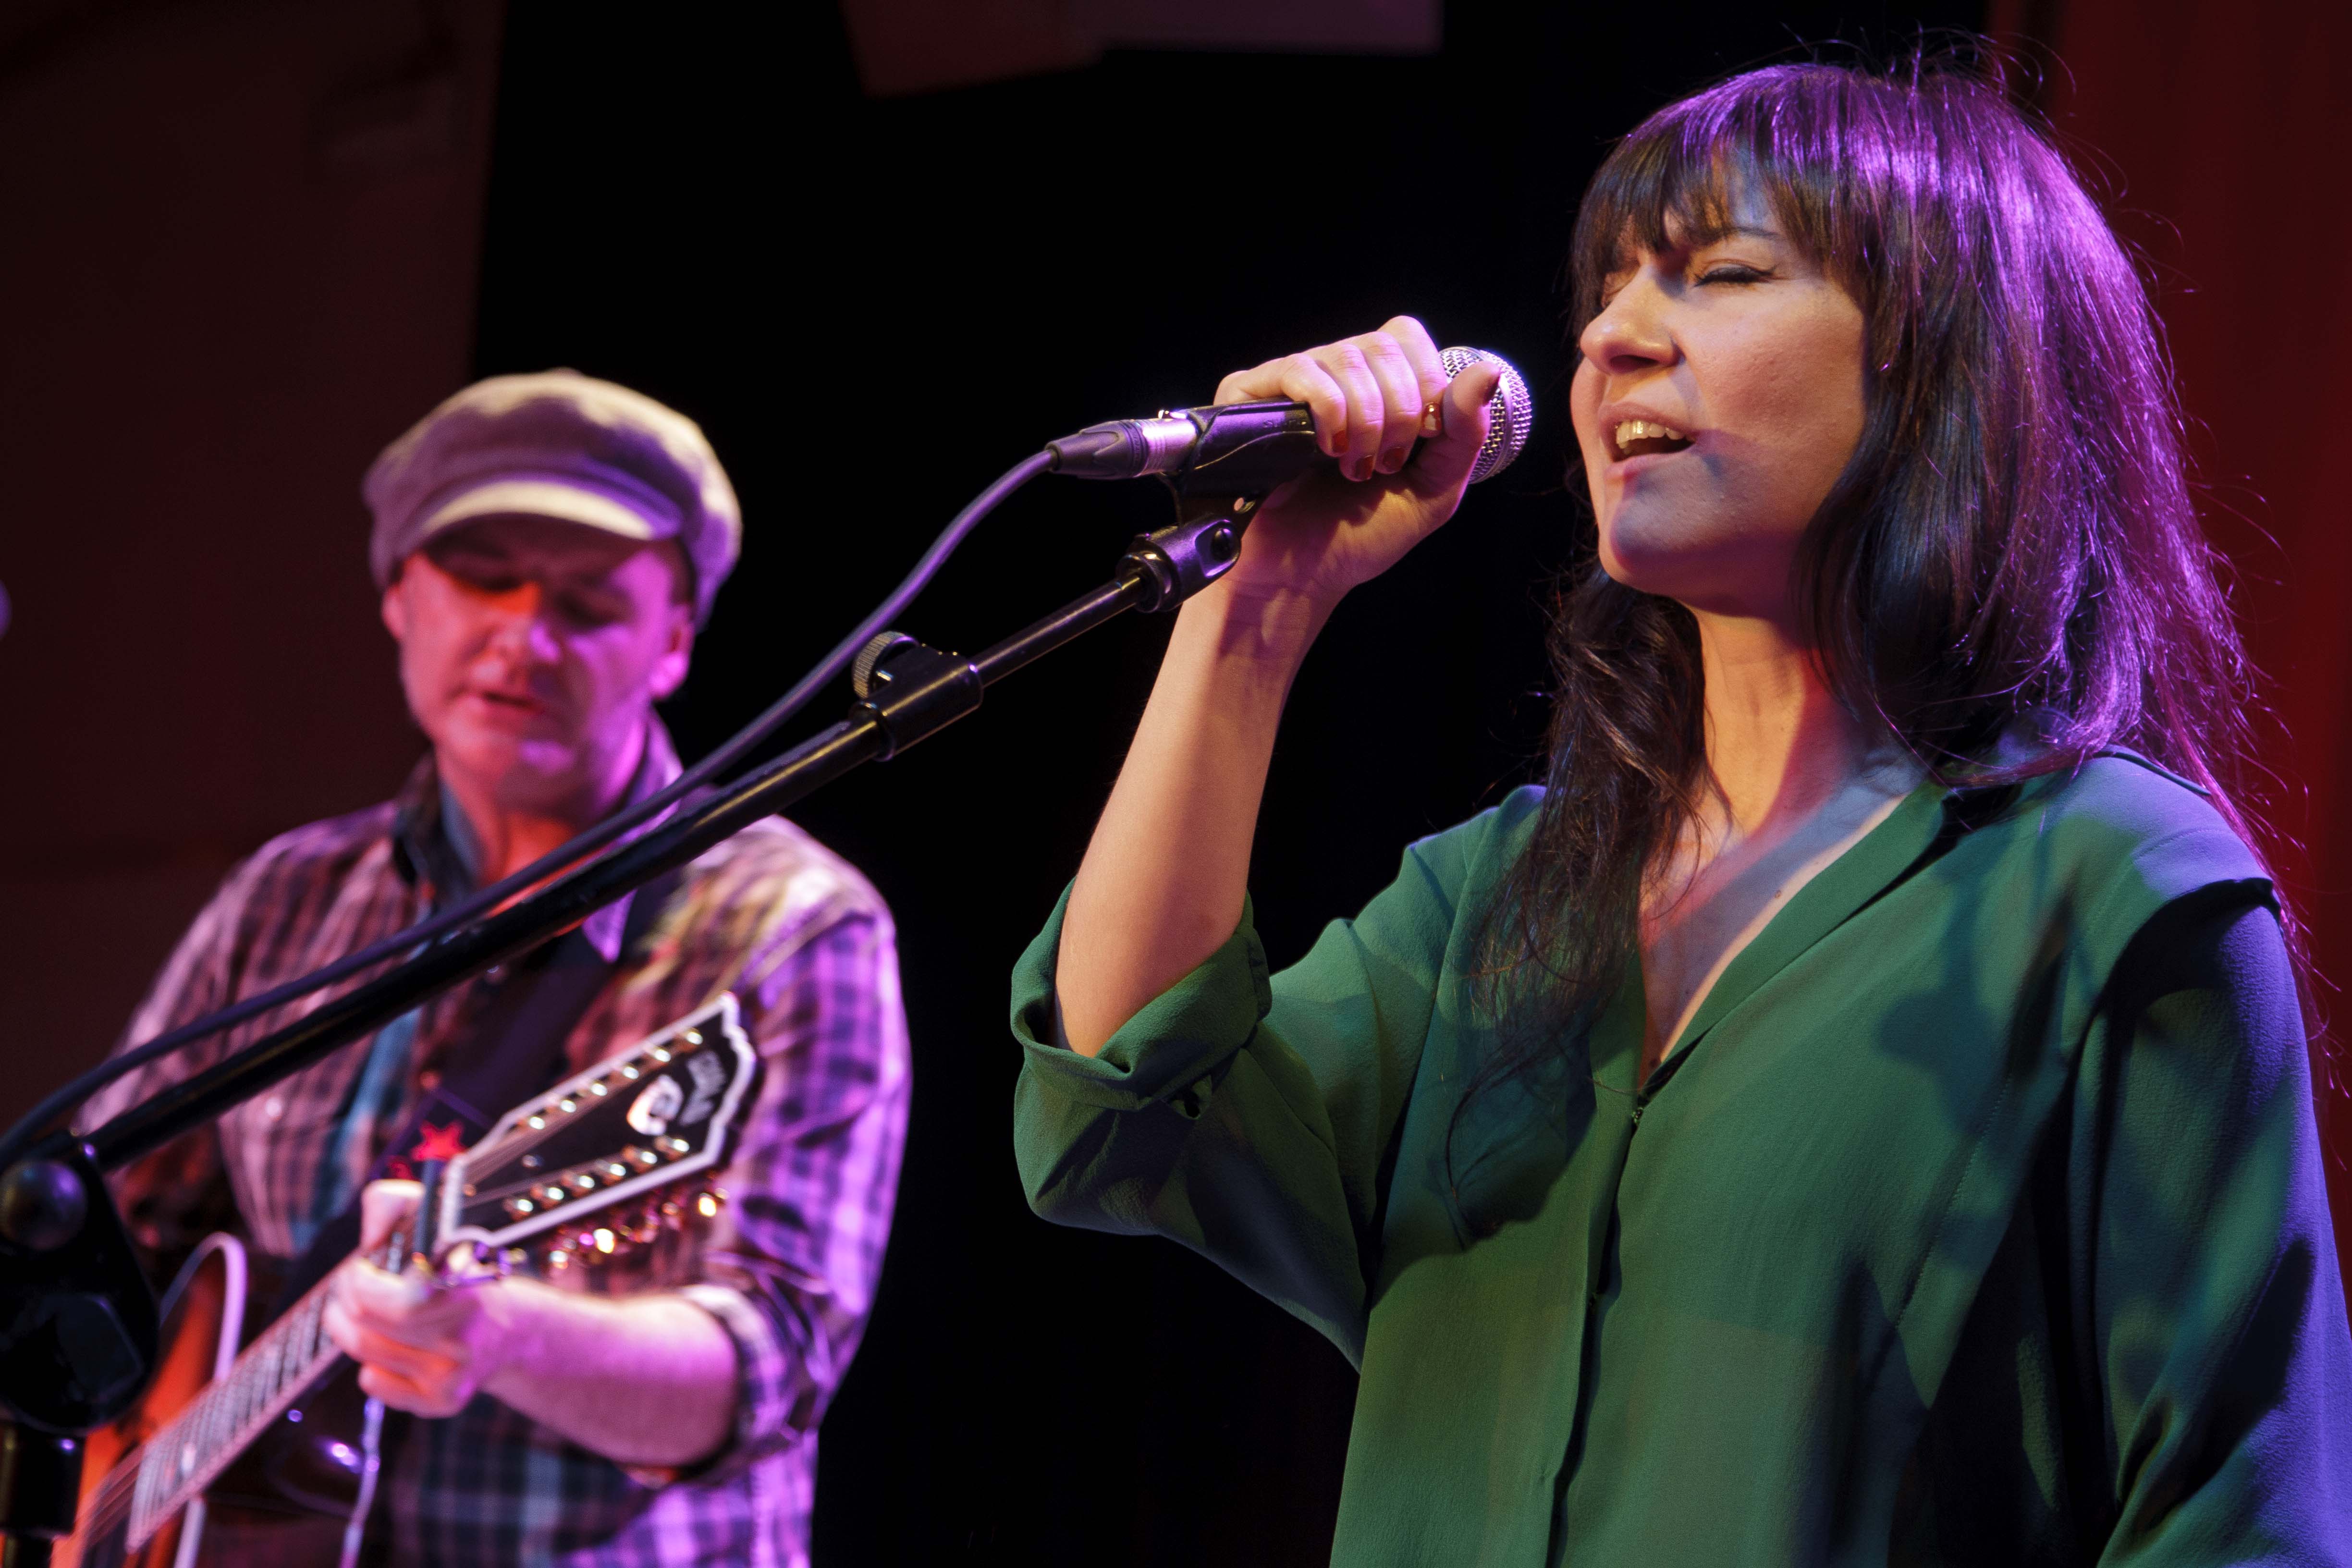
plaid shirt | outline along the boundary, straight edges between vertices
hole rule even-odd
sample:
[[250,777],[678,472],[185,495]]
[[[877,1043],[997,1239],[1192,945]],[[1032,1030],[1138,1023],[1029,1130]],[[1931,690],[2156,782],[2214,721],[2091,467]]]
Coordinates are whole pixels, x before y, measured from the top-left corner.
[[[659,921],[587,1007],[566,1043],[572,1067],[586,1068],[732,988],[766,1064],[761,1091],[720,1183],[729,1199],[717,1218],[596,1268],[566,1270],[564,1283],[604,1291],[677,1290],[714,1315],[736,1343],[740,1372],[733,1440],[714,1461],[665,1485],[584,1450],[484,1394],[448,1420],[413,1420],[385,1470],[394,1561],[442,1564],[805,1564],[818,1423],[860,1340],[884,1252],[904,1136],[910,1074],[891,921],[882,900],[854,870],[781,817],[751,827],[694,861]],[[287,833],[236,868],[180,943],[126,1034],[139,1041],[365,946],[425,917],[452,861],[429,759],[394,802]],[[400,1106],[374,1121],[374,1138],[342,1139],[345,1170],[331,1170],[369,1048],[356,1044],[304,1070],[124,1174],[118,1192],[135,1236],[157,1248],[181,1244],[224,1176],[251,1245],[283,1260],[299,1253],[329,1191],[368,1170],[495,981],[484,978],[435,998],[417,1014]],[[331,988],[128,1078],[91,1103],[82,1118],[89,1126],[322,1004]],[[677,759],[656,724],[632,799],[677,776]],[[585,929],[609,958],[617,952],[625,904],[605,910]]]

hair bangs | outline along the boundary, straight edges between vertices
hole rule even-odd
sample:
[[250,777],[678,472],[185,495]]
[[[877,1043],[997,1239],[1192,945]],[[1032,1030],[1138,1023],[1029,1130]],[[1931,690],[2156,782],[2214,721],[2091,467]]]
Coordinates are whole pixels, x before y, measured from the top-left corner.
[[1882,237],[1890,208],[1902,205],[1900,130],[1883,122],[1885,105],[1853,90],[1854,73],[1832,67],[1785,65],[1751,72],[1657,111],[1621,142],[1596,174],[1583,203],[1570,245],[1570,331],[1578,335],[1602,307],[1607,277],[1631,265],[1634,247],[1657,253],[1677,246],[1704,246],[1732,230],[1744,193],[1760,196],[1780,226],[1867,307],[1877,289],[1873,260],[1886,254]]

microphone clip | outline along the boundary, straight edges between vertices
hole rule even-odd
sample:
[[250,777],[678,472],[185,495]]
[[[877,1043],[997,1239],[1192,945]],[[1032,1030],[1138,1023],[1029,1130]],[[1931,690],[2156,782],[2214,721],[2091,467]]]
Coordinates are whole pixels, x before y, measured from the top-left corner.
[[1163,412],[1160,420],[1188,426],[1193,433],[1178,465],[1156,473],[1175,500],[1177,521],[1172,525],[1136,538],[1119,564],[1119,574],[1142,587],[1135,607],[1147,614],[1171,610],[1219,578],[1234,563],[1250,517],[1273,489],[1320,461],[1310,414],[1302,405],[1280,401],[1261,401]]
[[1148,614],[1171,609],[1224,574],[1237,559],[1243,531],[1264,495],[1192,495],[1171,481],[1176,495],[1178,520],[1174,524],[1135,538],[1118,566],[1120,579],[1137,583],[1141,591],[1134,605]]

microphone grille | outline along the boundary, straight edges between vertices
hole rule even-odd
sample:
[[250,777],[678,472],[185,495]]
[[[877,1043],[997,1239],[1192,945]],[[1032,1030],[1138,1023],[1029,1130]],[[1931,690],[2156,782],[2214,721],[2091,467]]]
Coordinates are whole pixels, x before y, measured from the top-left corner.
[[1468,482],[1484,480],[1509,466],[1525,447],[1532,428],[1532,399],[1526,382],[1517,368],[1495,353],[1465,347],[1451,347],[1441,351],[1441,364],[1449,379],[1480,359],[1499,366],[1501,375],[1489,406],[1490,422],[1488,434],[1474,462]]

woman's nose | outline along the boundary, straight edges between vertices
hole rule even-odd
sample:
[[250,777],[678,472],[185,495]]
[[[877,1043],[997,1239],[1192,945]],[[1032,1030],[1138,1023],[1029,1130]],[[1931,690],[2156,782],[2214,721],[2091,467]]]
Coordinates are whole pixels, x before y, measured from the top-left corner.
[[1586,327],[1578,342],[1583,357],[1606,374],[1625,374],[1672,362],[1677,351],[1663,320],[1664,295],[1645,271],[1626,284]]

